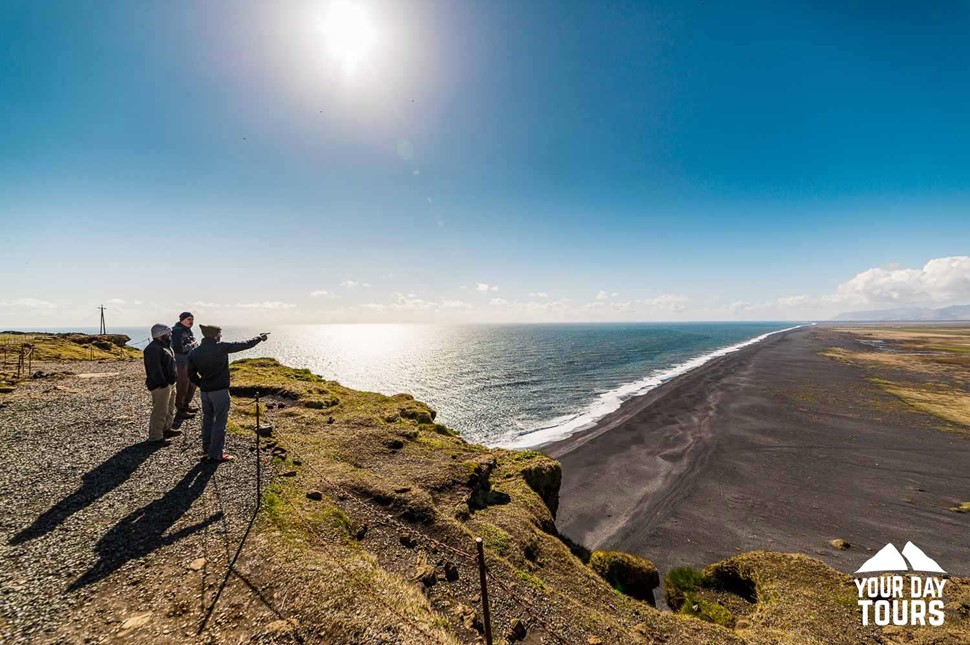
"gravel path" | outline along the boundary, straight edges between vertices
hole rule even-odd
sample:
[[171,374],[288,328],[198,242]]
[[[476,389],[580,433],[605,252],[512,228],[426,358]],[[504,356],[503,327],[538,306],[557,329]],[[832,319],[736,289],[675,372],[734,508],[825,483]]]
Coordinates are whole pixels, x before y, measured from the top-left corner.
[[217,467],[200,463],[199,420],[185,422],[182,435],[165,448],[146,444],[150,399],[144,388],[140,361],[41,365],[34,368],[60,375],[36,379],[0,399],[0,598],[0,643],[122,640],[134,628],[141,636],[159,616],[159,640],[191,640],[255,509],[254,458],[249,443],[229,435],[226,448],[238,461]]

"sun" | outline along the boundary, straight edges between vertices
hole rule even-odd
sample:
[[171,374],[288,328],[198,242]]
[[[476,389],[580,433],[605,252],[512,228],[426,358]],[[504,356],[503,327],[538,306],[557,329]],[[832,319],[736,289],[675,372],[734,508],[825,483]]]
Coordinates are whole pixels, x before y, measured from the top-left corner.
[[372,53],[377,43],[377,31],[369,13],[364,6],[351,0],[334,0],[330,5],[323,24],[323,30],[330,55],[338,62],[346,74],[353,75]]

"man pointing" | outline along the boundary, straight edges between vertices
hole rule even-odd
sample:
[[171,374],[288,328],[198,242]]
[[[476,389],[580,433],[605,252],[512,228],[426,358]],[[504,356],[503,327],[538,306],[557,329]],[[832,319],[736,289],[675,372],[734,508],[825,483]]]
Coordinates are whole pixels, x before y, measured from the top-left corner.
[[228,355],[249,349],[268,338],[265,333],[244,342],[221,342],[222,328],[217,326],[199,325],[203,338],[202,343],[189,353],[187,362],[189,379],[201,389],[203,417],[202,426],[202,448],[207,460],[212,463],[220,463],[233,460],[232,456],[224,453],[225,434],[230,406],[230,376]]

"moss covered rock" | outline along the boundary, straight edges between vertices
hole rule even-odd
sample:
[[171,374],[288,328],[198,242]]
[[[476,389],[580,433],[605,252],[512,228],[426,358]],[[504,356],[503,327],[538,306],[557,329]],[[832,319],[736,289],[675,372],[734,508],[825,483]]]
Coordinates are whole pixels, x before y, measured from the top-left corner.
[[653,590],[659,586],[659,575],[653,563],[646,559],[634,555],[621,552],[596,550],[591,553],[589,565],[594,571],[619,591],[636,599],[643,600],[655,605],[654,594]]
[[697,591],[704,582],[704,576],[700,571],[687,567],[673,568],[665,577],[664,584],[664,595],[667,605],[674,611],[678,611],[685,604],[688,594]]
[[562,475],[562,469],[559,462],[543,455],[538,455],[521,471],[524,479],[530,488],[540,496],[555,519],[558,508],[559,497]]
[[467,474],[466,485],[470,490],[466,499],[466,503],[471,510],[479,510],[485,508],[488,504],[491,488],[490,477],[496,465],[496,458],[490,454],[484,454],[462,463]]

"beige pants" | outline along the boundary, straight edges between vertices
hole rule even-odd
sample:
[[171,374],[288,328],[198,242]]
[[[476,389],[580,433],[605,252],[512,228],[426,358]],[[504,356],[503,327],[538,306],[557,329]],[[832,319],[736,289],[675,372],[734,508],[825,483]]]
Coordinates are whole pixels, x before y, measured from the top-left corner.
[[174,420],[176,409],[176,388],[173,384],[165,387],[156,388],[150,391],[152,399],[152,411],[150,421],[149,441],[162,440],[164,431],[170,429]]

